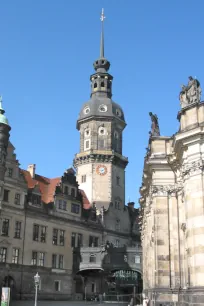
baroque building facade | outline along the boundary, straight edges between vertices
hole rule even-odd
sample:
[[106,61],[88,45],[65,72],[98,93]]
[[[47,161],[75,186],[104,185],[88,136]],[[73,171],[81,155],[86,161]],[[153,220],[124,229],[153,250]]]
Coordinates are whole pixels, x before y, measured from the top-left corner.
[[183,86],[180,95],[180,110],[177,117],[180,123],[179,131],[169,138],[160,135],[157,115],[150,114],[152,121],[152,129],[149,140],[149,144],[145,158],[142,185],[140,189],[140,214],[141,234],[143,253],[143,279],[144,293],[150,301],[150,305],[204,305],[204,208],[203,204],[204,198],[204,180],[203,176],[204,166],[204,142],[203,138],[204,116],[204,104],[201,100],[201,89],[198,80],[189,77],[188,86]]
[[108,72],[110,64],[104,56],[104,40],[103,25],[104,15],[102,14],[102,26],[100,52],[100,58],[94,62],[95,73],[91,77],[91,98],[82,108],[77,123],[77,128],[80,133],[80,152],[74,157],[74,167],[65,171],[62,176],[50,179],[36,173],[36,164],[29,165],[27,170],[21,169],[15,153],[15,149],[9,140],[10,127],[1,104],[0,109],[0,284],[11,288],[12,298],[31,298],[34,294],[34,275],[38,272],[41,278],[39,289],[39,296],[43,299],[81,299],[104,293],[109,294],[119,294],[133,293],[133,286],[138,293],[142,291],[142,274],[141,261],[142,255],[138,222],[139,210],[134,208],[134,203],[125,204],[125,168],[129,160],[122,155],[122,132],[126,125],[122,108],[111,99],[113,78]]

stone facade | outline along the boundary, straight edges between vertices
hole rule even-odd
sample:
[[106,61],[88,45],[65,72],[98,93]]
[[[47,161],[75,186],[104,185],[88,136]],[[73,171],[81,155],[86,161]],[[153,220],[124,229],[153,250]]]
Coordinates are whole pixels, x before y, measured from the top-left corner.
[[[149,298],[153,305],[204,305],[204,220],[203,201],[204,197],[203,178],[204,144],[203,137],[204,115],[204,103],[197,98],[195,100],[192,96],[200,97],[200,86],[197,80],[193,83],[191,78],[188,85],[185,89],[188,92],[181,92],[189,97],[186,101],[185,105],[181,104],[182,108],[178,115],[178,119],[180,123],[179,131],[171,137],[155,136],[150,135],[149,145],[145,159],[142,185],[140,189],[141,196],[140,200],[142,245],[143,249],[143,278],[144,292]],[[196,86],[195,91],[191,86]]]

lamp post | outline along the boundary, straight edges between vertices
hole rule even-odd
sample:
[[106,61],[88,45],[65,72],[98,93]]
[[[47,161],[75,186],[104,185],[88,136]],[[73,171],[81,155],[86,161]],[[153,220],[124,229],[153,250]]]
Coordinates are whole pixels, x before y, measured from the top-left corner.
[[35,287],[35,302],[34,306],[37,306],[37,292],[40,281],[40,276],[38,275],[38,271],[34,277]]

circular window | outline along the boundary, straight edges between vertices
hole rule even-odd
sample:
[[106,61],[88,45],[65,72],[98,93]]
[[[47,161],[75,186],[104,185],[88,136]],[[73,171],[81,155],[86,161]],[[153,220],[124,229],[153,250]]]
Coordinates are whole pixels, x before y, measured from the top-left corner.
[[99,111],[102,112],[106,112],[107,110],[107,106],[105,105],[100,105],[99,107]]
[[86,128],[84,132],[85,137],[89,137],[90,135],[90,129],[88,128]]
[[117,109],[116,110],[116,115],[120,117],[121,117],[122,113],[121,114],[121,110]]
[[106,129],[104,127],[100,127],[99,130],[99,135],[105,135],[106,133]]
[[90,108],[87,106],[86,106],[83,111],[85,113],[83,114],[88,114],[90,112]]

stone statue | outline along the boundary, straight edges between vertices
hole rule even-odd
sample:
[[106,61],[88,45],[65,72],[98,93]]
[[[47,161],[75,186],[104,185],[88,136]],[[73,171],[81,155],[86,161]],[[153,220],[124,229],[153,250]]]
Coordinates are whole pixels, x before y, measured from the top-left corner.
[[201,97],[201,89],[199,81],[190,76],[189,79],[188,84],[187,86],[183,85],[182,86],[182,87],[179,98],[180,100],[181,108],[183,108],[191,104],[196,103],[200,103]]
[[153,136],[160,136],[160,131],[159,126],[158,119],[157,115],[152,113],[153,112],[149,112],[149,114],[151,118],[151,120],[152,122],[150,135]]

